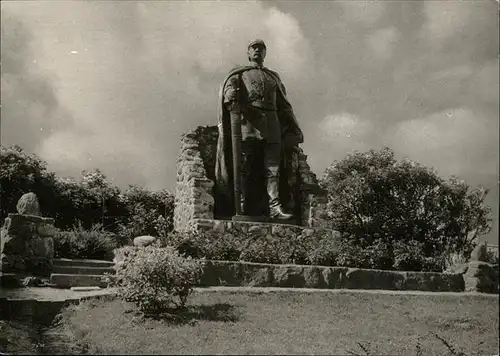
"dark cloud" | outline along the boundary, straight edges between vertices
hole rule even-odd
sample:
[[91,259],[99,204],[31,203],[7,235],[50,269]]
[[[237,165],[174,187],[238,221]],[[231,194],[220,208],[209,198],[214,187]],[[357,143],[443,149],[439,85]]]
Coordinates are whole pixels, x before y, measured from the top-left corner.
[[32,44],[35,39],[27,26],[10,14],[2,11],[1,41],[2,45],[1,88],[2,107],[1,116],[1,140],[4,145],[17,144],[29,151],[35,151],[40,143],[50,136],[53,131],[63,128],[68,120],[61,120],[61,116],[68,115],[60,108],[52,78],[37,70],[36,57],[32,49]]

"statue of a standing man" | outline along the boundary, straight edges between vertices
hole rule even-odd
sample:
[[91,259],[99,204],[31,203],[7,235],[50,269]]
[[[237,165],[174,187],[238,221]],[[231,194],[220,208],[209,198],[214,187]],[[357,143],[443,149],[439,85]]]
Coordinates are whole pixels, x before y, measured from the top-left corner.
[[[241,139],[241,162],[240,166],[241,182],[240,210],[242,215],[263,215],[262,203],[257,209],[254,203],[250,203],[257,192],[259,177],[263,178],[263,187],[267,191],[265,211],[271,219],[288,220],[294,216],[284,210],[280,197],[280,165],[283,166],[284,151],[293,149],[303,142],[303,134],[297,122],[291,105],[287,98],[285,88],[277,73],[262,65],[266,55],[266,46],[263,40],[255,40],[248,45],[248,58],[251,64],[231,70],[222,83],[219,94],[219,108],[218,112],[219,132],[216,166],[216,190],[219,197],[225,197],[220,204],[232,205],[232,211],[235,212],[233,187],[234,182],[233,169],[233,142],[235,132],[233,119],[238,120],[238,128],[241,123],[241,138],[236,137],[236,141]],[[233,121],[233,130],[230,128]]]

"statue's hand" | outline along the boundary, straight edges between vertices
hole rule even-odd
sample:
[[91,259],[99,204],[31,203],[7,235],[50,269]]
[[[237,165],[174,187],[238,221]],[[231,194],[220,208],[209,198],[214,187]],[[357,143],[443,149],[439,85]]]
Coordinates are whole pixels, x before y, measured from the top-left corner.
[[240,107],[239,103],[235,100],[234,100],[227,103],[226,102],[226,106],[229,112],[236,113],[240,113]]

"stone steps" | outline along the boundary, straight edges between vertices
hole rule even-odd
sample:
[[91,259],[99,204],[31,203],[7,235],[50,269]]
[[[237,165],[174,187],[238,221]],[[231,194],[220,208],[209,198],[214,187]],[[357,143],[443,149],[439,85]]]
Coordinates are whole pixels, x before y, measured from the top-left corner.
[[59,288],[88,287],[98,287],[103,288],[107,287],[105,274],[115,275],[114,263],[110,261],[77,259],[54,259],[52,273],[50,277],[50,283]]
[[114,266],[114,262],[110,261],[99,260],[81,259],[64,259],[60,258],[62,259],[54,259],[53,261],[53,265],[56,266],[69,266],[94,267],[112,267]]
[[62,274],[87,275],[103,275],[107,273],[110,274],[114,274],[115,270],[111,267],[98,267],[76,266],[60,266],[54,265],[51,273]]
[[73,274],[69,274],[53,273],[50,277],[50,282],[54,285],[59,288],[85,287],[93,286],[103,288],[107,287],[105,280],[104,275]]

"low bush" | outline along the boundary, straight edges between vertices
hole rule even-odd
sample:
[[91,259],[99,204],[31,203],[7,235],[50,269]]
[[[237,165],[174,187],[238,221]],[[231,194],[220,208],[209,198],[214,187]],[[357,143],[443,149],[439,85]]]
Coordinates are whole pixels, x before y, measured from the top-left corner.
[[243,261],[259,263],[278,263],[285,264],[290,263],[307,264],[308,238],[301,236],[276,236],[269,234],[263,236],[242,232],[228,232],[222,233],[214,231],[200,231],[195,233],[188,232],[184,233],[173,232],[164,238],[160,238],[160,245],[165,246],[169,245],[175,247],[180,253],[193,258],[204,258],[214,260]]
[[173,246],[182,254],[195,258],[203,258],[215,260],[242,261],[258,263],[293,264],[320,265],[389,270],[428,271],[442,272],[446,267],[444,255],[439,252],[431,255],[425,253],[423,244],[417,241],[401,241],[393,243],[388,242],[381,238],[370,240],[353,241],[349,236],[343,236],[328,230],[319,230],[308,236],[298,233],[284,235],[258,234],[253,234],[241,231],[220,233],[215,231],[190,233],[171,233],[160,241],[163,246],[169,245]]
[[487,251],[486,256],[485,262],[487,262],[491,264],[498,265],[499,263],[499,255],[492,251]]
[[198,282],[202,272],[202,261],[197,261],[179,254],[174,248],[169,246],[163,247],[156,245],[138,248],[126,247],[119,250],[124,261],[117,264],[115,282],[118,287],[118,294],[125,300],[133,303],[144,313],[155,313],[172,307],[181,308],[185,306],[188,297],[192,292],[194,287]]
[[67,231],[57,231],[54,236],[54,241],[55,257],[60,258],[83,259],[90,259],[111,260],[113,257],[113,250],[116,246],[116,242],[114,234],[104,230],[101,224],[93,225],[91,229],[84,229],[81,223]]
[[424,250],[424,243],[413,240],[408,241],[398,241],[394,243],[394,261],[393,266],[396,270],[419,271],[423,271],[442,272],[446,267],[446,261],[445,254],[437,254],[434,256],[426,256]]

